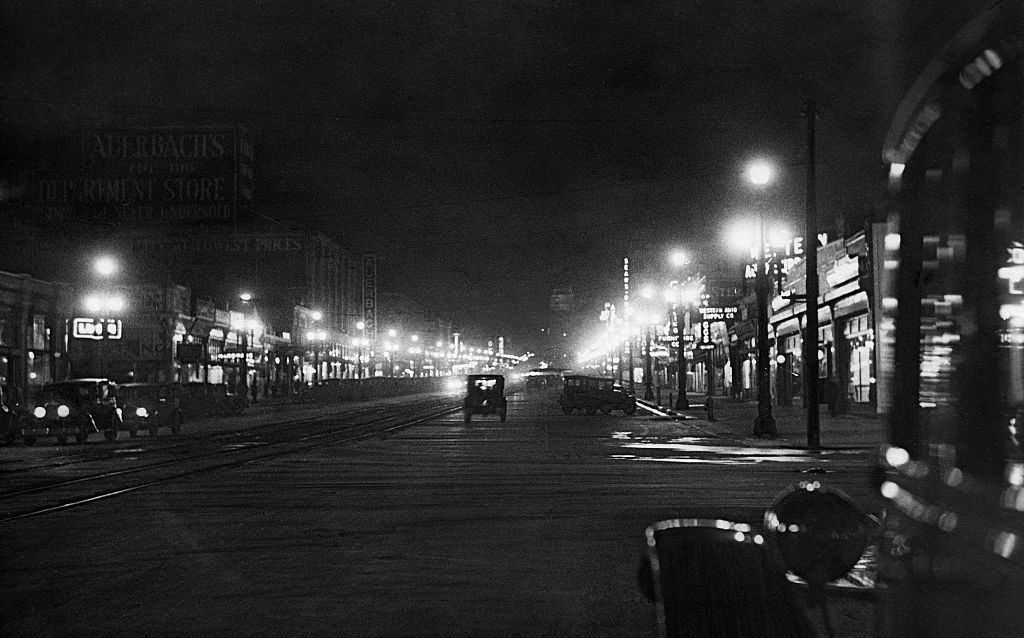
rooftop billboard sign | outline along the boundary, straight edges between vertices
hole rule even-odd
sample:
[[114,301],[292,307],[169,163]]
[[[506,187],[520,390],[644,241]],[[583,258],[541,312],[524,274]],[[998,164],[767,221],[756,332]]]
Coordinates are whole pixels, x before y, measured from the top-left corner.
[[253,155],[252,146],[242,129],[235,127],[168,127],[164,128],[85,130],[61,149],[66,156],[50,163],[56,168],[36,172],[33,178],[31,198],[32,206],[49,222],[88,221],[140,226],[247,221],[252,212]]

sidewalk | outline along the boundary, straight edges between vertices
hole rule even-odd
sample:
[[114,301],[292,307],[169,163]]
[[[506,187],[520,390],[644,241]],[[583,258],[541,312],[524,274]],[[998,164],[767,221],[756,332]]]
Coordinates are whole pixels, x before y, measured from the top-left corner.
[[[742,400],[725,397],[713,397],[713,420],[709,419],[704,396],[690,398],[690,409],[677,411],[668,407],[666,398],[659,410],[673,416],[685,419],[688,425],[693,425],[717,437],[741,441],[748,446],[807,448],[807,410],[797,401],[791,406],[772,405],[772,414],[776,421],[777,437],[765,438],[753,436],[753,428],[758,409],[757,400]],[[874,448],[886,441],[886,416],[868,412],[866,408],[854,406],[849,414],[829,415],[827,406],[819,406],[820,443],[823,448]],[[652,407],[657,407],[653,401],[640,401]]]

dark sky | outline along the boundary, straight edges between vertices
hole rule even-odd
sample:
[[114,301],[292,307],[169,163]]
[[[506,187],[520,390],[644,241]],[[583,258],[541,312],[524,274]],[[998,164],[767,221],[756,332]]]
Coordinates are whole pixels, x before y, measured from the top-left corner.
[[689,0],[677,2],[547,1],[335,2],[210,0],[169,2],[7,1],[0,5],[4,34],[0,114],[5,132],[68,132],[83,127],[237,123],[250,128],[255,145],[256,208],[271,217],[319,227],[357,252],[378,252],[385,285],[459,321],[524,339],[543,324],[552,287],[573,287],[588,304],[611,300],[618,291],[621,258],[633,257],[637,279],[657,277],[668,246],[687,246],[698,262],[711,265],[726,259],[722,229],[755,203],[740,174],[747,159],[766,155],[782,172],[767,201],[772,219],[799,231],[803,222],[805,97],[818,101],[819,213],[825,230],[868,217],[878,201],[881,139],[902,88],[891,68],[900,46],[898,3],[881,0]]

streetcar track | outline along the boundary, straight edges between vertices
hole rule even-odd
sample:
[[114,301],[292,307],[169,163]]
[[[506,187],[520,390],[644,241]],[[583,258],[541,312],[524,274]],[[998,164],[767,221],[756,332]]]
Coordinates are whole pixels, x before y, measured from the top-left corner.
[[[132,438],[122,443],[129,445],[146,445],[139,452],[172,452],[177,449],[189,449],[192,442],[244,436],[263,430],[285,428],[313,424],[320,421],[344,417],[358,417],[385,412],[385,408],[376,407],[360,408],[347,412],[313,416],[203,434],[195,432],[176,436],[172,439],[168,437],[154,437],[142,439]],[[58,468],[63,469],[86,463],[93,463],[104,459],[100,457],[82,458],[80,454],[67,454],[56,458],[57,462],[13,468],[3,470],[2,475],[7,476]],[[103,452],[110,451],[114,454],[126,453],[127,449],[116,442],[99,442],[97,446],[90,446],[89,449]],[[80,446],[72,449],[79,450],[86,449]]]
[[[416,416],[408,417],[399,416],[402,422],[389,426],[374,428],[395,419],[391,417],[365,423],[354,424],[341,430],[334,429],[297,440],[292,439],[268,443],[260,449],[270,446],[283,448],[248,457],[201,467],[142,482],[48,506],[31,509],[0,518],[0,524],[31,517],[55,513],[109,498],[126,494],[157,485],[205,473],[253,464],[315,447],[326,447],[348,443],[408,428],[432,419],[459,411],[459,407],[438,408],[451,403],[446,401],[438,405],[426,406],[427,415],[417,414],[425,408],[415,412]],[[68,485],[88,483],[130,474],[136,474],[174,464],[190,463],[218,456],[251,452],[254,448],[246,447],[167,461],[53,483],[2,494],[0,498],[51,491]],[[327,437],[336,436],[345,432],[349,433],[336,440],[325,442],[320,440]],[[352,434],[353,430],[367,429],[371,430]]]

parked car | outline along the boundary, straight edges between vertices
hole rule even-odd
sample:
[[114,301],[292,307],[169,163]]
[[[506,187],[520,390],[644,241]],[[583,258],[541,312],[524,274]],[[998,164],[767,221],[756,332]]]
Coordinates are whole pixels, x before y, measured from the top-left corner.
[[182,389],[179,383],[129,383],[120,385],[118,392],[123,412],[124,425],[132,437],[136,436],[139,430],[147,430],[150,436],[157,436],[160,428],[167,428],[176,435],[180,433],[184,420],[184,413],[182,409]]
[[70,436],[74,436],[77,443],[86,443],[90,434],[102,431],[107,440],[115,440],[122,425],[121,411],[117,402],[117,386],[113,381],[103,378],[87,378],[49,384],[37,391],[32,399],[32,415],[24,425],[23,439],[26,445],[33,445],[40,436],[55,436],[58,444],[65,444]]
[[627,415],[633,414],[636,409],[636,403],[635,396],[630,392],[610,378],[584,376],[580,375],[569,375],[564,378],[562,393],[559,398],[559,403],[564,414],[568,415],[572,414],[574,410],[579,409],[590,415],[594,414],[599,410],[605,414],[609,414],[612,410],[621,410]]
[[0,385],[0,435],[8,446],[23,436],[21,423],[22,411],[21,406],[13,404],[8,391],[5,386]]

